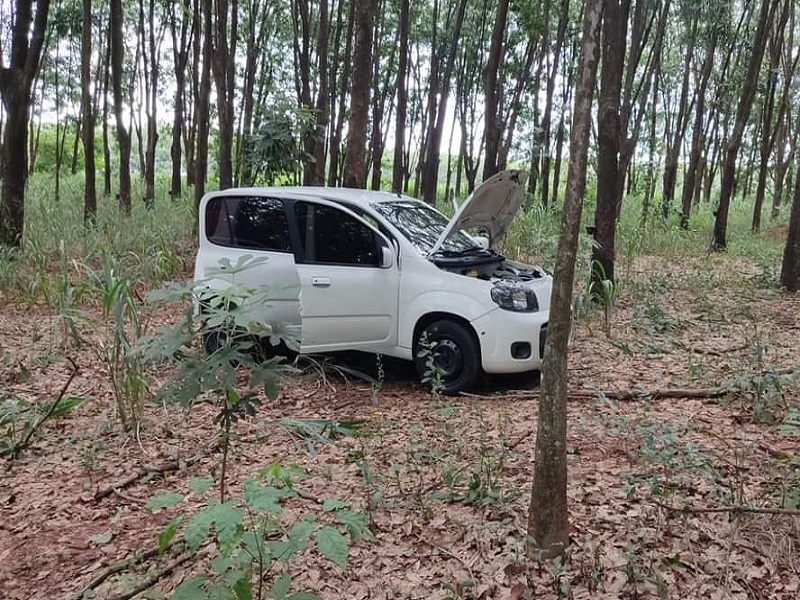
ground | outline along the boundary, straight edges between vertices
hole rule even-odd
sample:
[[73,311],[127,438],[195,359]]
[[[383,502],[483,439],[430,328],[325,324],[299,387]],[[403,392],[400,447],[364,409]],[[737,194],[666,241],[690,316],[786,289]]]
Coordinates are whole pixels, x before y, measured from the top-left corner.
[[[796,598],[800,593],[800,478],[798,428],[789,422],[800,402],[800,298],[782,293],[764,268],[727,256],[711,256],[679,264],[648,257],[626,266],[614,305],[577,318],[569,362],[569,490],[571,544],[564,559],[525,561],[525,537],[537,418],[536,392],[528,378],[494,378],[473,395],[438,399],[389,363],[381,385],[313,369],[285,381],[276,400],[265,401],[254,418],[237,423],[227,477],[233,497],[240,497],[243,482],[273,464],[300,467],[294,476],[297,495],[285,501],[282,516],[288,525],[311,513],[322,524],[334,514],[324,501],[336,498],[364,515],[374,536],[352,542],[345,570],[323,557],[311,546],[292,559],[293,590],[310,589],[323,598]],[[0,461],[0,598],[122,598],[153,580],[140,597],[164,597],[190,576],[208,570],[211,542],[189,556],[178,542],[158,556],[158,537],[172,517],[197,513],[215,492],[198,492],[197,478],[221,476],[214,406],[203,403],[190,410],[148,403],[140,429],[128,433],[120,427],[104,368],[96,352],[102,342],[102,330],[80,348],[70,345],[61,314],[4,298],[0,327],[0,399],[12,396],[40,403],[56,398],[71,373],[67,355],[79,369],[67,392],[88,399],[65,417],[46,422],[21,457]],[[319,419],[358,424],[357,435],[342,435],[325,444],[279,425],[287,419]],[[148,502],[168,492],[182,492],[184,500],[160,511]],[[179,317],[177,307],[155,314],[150,328]],[[153,369],[153,388],[166,377],[166,366]]]

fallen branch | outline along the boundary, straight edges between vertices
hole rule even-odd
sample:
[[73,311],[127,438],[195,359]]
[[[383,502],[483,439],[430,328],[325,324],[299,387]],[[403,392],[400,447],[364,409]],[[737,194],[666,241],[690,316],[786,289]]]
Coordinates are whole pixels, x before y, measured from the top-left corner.
[[[727,388],[719,387],[715,388],[680,388],[657,390],[636,389],[628,390],[573,390],[568,392],[568,400],[588,400],[605,398],[611,400],[624,401],[668,399],[693,398],[713,399],[722,397],[734,390]],[[539,390],[527,392],[521,391],[495,395],[482,395],[462,392],[462,396],[485,400],[528,399],[534,400],[540,398]]]
[[686,514],[699,514],[720,513],[743,514],[760,514],[784,516],[800,516],[800,510],[764,507],[756,507],[737,505],[726,507],[695,507],[687,505],[681,506],[672,506],[657,500],[653,499],[654,504],[671,512]]
[[181,565],[193,558],[196,555],[193,553],[188,553],[180,556],[140,584],[129,591],[109,598],[109,600],[129,600],[139,594],[153,586],[163,577],[169,574]]
[[205,448],[193,456],[184,460],[177,459],[160,465],[149,465],[142,468],[127,477],[104,488],[98,489],[93,496],[93,500],[99,500],[116,493],[120,490],[126,488],[141,479],[149,475],[166,473],[180,470],[180,467],[189,466],[197,462],[207,455],[212,449],[216,447],[216,444],[210,448]]

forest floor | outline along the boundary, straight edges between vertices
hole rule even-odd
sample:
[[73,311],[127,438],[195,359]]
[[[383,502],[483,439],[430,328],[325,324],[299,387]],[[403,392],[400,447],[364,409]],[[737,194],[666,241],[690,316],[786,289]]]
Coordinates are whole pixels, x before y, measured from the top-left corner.
[[[343,502],[367,516],[374,538],[353,541],[344,571],[309,547],[291,560],[292,590],[312,590],[325,599],[408,598],[476,599],[567,598],[800,598],[800,426],[792,428],[787,419],[800,404],[800,297],[782,294],[769,273],[740,259],[713,255],[679,263],[645,256],[624,268],[616,303],[606,322],[602,309],[577,321],[569,364],[570,391],[568,445],[571,543],[563,560],[525,560],[525,541],[537,418],[536,392],[529,381],[499,378],[472,396],[437,398],[390,365],[380,390],[355,378],[307,375],[286,381],[275,401],[265,401],[254,418],[237,423],[227,478],[236,497],[244,481],[275,463],[294,470],[298,495],[285,501],[281,517],[289,524],[310,513],[322,524]],[[190,411],[148,404],[140,430],[132,435],[120,429],[105,371],[91,345],[63,348],[62,322],[45,309],[20,305],[5,297],[0,322],[0,400],[13,396],[40,403],[57,397],[69,376],[68,355],[80,369],[67,393],[88,398],[64,418],[47,422],[22,457],[0,459],[0,598],[11,600],[78,598],[125,598],[142,586],[141,598],[163,598],[194,573],[207,572],[211,543],[187,556],[177,542],[158,556],[158,537],[173,516],[198,512],[213,492],[199,493],[196,478],[220,475],[213,405],[199,404]],[[358,433],[320,444],[276,424],[286,418],[359,423]],[[149,501],[170,491],[186,494],[180,503],[157,511]],[[178,308],[155,321],[177,318]]]

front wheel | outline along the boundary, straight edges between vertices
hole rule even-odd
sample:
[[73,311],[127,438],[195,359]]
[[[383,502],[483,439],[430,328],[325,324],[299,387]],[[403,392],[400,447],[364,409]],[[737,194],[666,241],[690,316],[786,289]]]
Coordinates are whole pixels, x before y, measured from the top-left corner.
[[449,320],[440,320],[430,324],[418,335],[414,345],[414,363],[420,379],[434,389],[446,394],[454,394],[471,389],[478,383],[482,374],[480,363],[480,350],[473,336],[466,326],[458,322]]

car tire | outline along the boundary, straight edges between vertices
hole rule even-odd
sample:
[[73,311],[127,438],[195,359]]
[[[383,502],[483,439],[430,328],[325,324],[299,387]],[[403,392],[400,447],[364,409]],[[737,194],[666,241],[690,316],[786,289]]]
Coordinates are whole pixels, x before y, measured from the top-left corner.
[[[414,345],[414,361],[417,372],[421,380],[429,379],[428,355],[423,340],[427,339],[432,346],[430,350],[434,355],[434,364],[439,368],[441,375],[440,392],[451,395],[474,388],[482,376],[480,350],[476,341],[466,325],[450,320],[440,320],[432,323],[419,333]],[[424,381],[430,386],[431,381]]]

